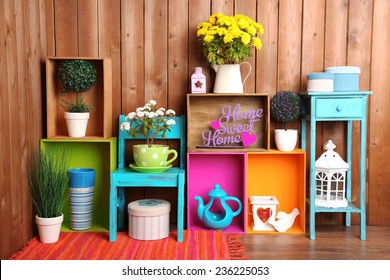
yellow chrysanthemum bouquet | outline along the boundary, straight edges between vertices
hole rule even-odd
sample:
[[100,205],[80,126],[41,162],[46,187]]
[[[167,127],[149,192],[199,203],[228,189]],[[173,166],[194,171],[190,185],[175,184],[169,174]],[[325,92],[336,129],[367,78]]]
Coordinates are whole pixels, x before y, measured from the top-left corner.
[[212,67],[216,64],[218,65],[239,63],[244,61],[248,57],[252,56],[251,48],[255,48],[259,51],[262,47],[261,39],[257,35],[261,35],[265,32],[263,26],[247,16],[241,14],[237,14],[233,16],[227,16],[220,13],[217,13],[210,16],[208,21],[200,23],[197,28],[197,36],[200,40],[202,44],[202,50],[207,59],[210,63]]

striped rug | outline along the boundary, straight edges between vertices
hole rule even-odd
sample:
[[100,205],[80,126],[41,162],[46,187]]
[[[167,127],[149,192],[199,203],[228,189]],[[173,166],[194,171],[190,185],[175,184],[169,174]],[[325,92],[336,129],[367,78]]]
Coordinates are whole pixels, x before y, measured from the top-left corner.
[[41,243],[37,237],[32,238],[25,246],[22,250],[12,255],[10,259],[21,260],[218,260],[241,259],[247,259],[242,242],[238,233],[227,233],[220,231],[205,230],[195,231],[184,230],[184,242],[176,242],[176,232],[172,232],[168,238],[150,241],[143,241],[135,240],[129,237],[126,232],[120,232],[118,233],[116,242],[108,242],[108,232],[61,232],[59,242],[52,244],[47,244]]

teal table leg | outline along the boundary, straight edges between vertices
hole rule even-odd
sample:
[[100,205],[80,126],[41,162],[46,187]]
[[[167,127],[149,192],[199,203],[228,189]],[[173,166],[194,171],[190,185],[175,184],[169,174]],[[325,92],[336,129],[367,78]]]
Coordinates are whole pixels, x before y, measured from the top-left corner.
[[[366,240],[366,214],[365,195],[366,173],[366,115],[364,115],[364,117],[361,121],[360,138],[361,142],[360,157],[360,236],[361,240]],[[365,97],[364,100],[364,108],[366,108],[367,104],[367,97]]]
[[118,214],[118,227],[119,229],[123,229],[124,228],[125,212],[126,210],[127,212],[127,208],[125,204],[125,188],[121,187],[120,187],[118,188],[117,189],[117,196]]
[[[352,183],[352,136],[352,121],[347,121],[347,163],[349,164],[349,168],[346,174],[347,174],[346,183],[346,199],[350,202],[352,198],[352,193],[351,189]],[[351,224],[351,212],[346,212],[346,225],[348,228]]]
[[182,243],[183,239],[184,219],[184,192],[185,180],[185,176],[184,172],[183,172],[179,174],[178,181],[179,179],[178,186],[178,207],[177,212],[178,210],[177,219],[177,241]]
[[110,189],[109,210],[109,241],[112,242],[116,240],[117,234],[117,190],[115,184],[114,185],[115,179],[115,175],[111,174],[110,177]]
[[[315,239],[315,164],[316,150],[315,152],[316,144],[316,122],[314,118],[315,117],[311,117],[310,124],[310,212],[310,239]],[[312,108],[314,105],[312,100],[312,102]]]

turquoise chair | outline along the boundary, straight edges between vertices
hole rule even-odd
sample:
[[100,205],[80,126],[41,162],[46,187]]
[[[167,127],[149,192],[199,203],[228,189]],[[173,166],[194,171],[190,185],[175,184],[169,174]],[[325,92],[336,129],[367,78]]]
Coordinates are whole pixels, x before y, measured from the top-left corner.
[[[125,204],[125,188],[144,187],[153,187],[176,188],[178,192],[177,203],[177,241],[183,241],[184,213],[184,200],[186,149],[186,120],[184,116],[175,116],[176,124],[171,127],[171,131],[166,133],[165,140],[176,139],[180,141],[180,149],[178,152],[179,167],[173,167],[161,173],[143,173],[132,170],[125,162],[126,141],[145,139],[143,135],[139,134],[135,139],[125,131],[119,129],[118,140],[118,168],[110,174],[110,194],[109,217],[109,241],[115,241],[117,236],[117,229],[124,227],[125,212],[127,214],[127,208]],[[119,120],[119,126],[125,119],[125,115],[120,115]],[[155,138],[161,140],[161,136]]]

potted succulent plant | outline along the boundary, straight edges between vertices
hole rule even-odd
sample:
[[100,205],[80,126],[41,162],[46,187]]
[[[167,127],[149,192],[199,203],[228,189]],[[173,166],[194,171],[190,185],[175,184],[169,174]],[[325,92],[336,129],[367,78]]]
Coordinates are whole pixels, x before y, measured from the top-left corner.
[[298,94],[294,92],[290,91],[279,91],[271,98],[270,105],[270,110],[271,116],[275,121],[284,123],[285,127],[282,129],[275,129],[275,142],[278,150],[283,151],[291,151],[295,149],[297,141],[298,135],[298,131],[295,129],[287,129],[287,123],[291,122],[298,119],[301,114],[302,108],[302,102]]
[[76,97],[75,103],[68,100],[62,99],[62,105],[65,110],[65,120],[66,118],[69,136],[74,137],[84,137],[86,134],[87,125],[89,117],[89,112],[94,109],[94,107],[84,102],[82,94],[88,91],[96,84],[97,78],[97,72],[93,64],[87,60],[77,59],[69,59],[62,62],[58,70],[58,76],[60,84],[62,87],[61,91],[63,95],[67,95],[69,93],[75,93]]
[[44,243],[53,243],[58,241],[63,218],[62,209],[67,200],[68,195],[66,191],[68,184],[68,176],[67,171],[69,168],[69,162],[67,154],[61,150],[54,150],[52,151],[42,150],[33,158],[31,167],[29,171],[29,181],[32,200],[36,213],[35,219],[38,229],[40,241]]

